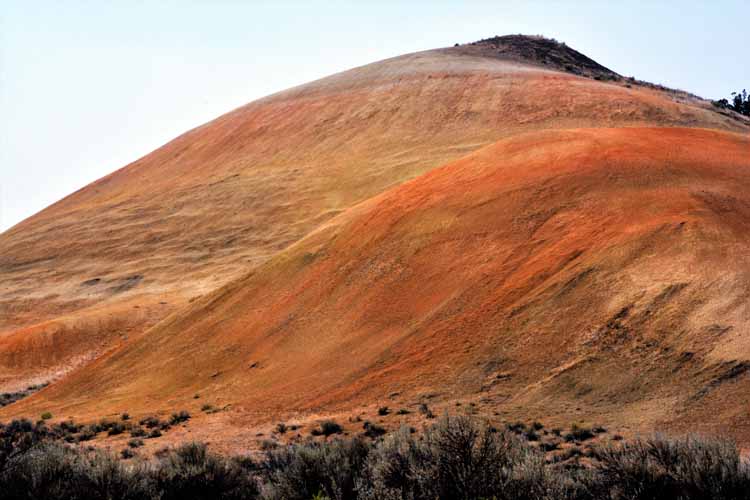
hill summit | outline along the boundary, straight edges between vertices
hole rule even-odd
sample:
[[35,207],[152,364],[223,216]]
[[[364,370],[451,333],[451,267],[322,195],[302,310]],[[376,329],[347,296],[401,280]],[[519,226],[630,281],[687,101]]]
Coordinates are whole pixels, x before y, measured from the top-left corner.
[[494,57],[539,65],[547,68],[593,78],[612,79],[620,78],[620,75],[563,43],[556,40],[539,36],[517,35],[506,35],[484,39],[465,45],[458,45],[457,48],[463,49],[470,53],[477,54],[487,57]]

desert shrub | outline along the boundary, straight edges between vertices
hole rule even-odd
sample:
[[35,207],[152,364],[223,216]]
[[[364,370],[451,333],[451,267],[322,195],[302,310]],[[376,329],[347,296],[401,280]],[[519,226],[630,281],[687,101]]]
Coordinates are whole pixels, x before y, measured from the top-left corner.
[[83,442],[88,441],[95,438],[96,437],[96,433],[95,433],[88,427],[86,427],[78,434],[77,439],[79,442]]
[[516,433],[523,433],[527,430],[527,426],[524,422],[518,421],[518,422],[507,424],[506,427],[509,431]]
[[150,475],[155,488],[160,494],[162,500],[204,499],[252,499],[258,497],[258,485],[238,461],[230,460],[209,452],[204,444],[190,443],[170,451],[160,458],[159,463]]
[[370,453],[364,475],[360,482],[361,497],[372,499],[397,499],[401,498],[424,499],[444,498],[459,499],[492,498],[500,499],[521,498],[561,498],[562,487],[557,484],[558,476],[546,467],[542,454],[531,448],[522,440],[509,432],[492,432],[488,425],[478,423],[466,417],[443,417],[421,437],[416,438],[405,429],[387,437]]
[[376,438],[386,434],[386,429],[379,425],[366,421],[363,425],[364,432],[363,434],[367,437],[372,438]]
[[130,415],[127,413],[123,413],[121,416],[121,420],[123,421],[127,421],[130,420]]
[[539,440],[539,435],[533,428],[528,430],[524,433],[524,435],[527,441],[531,442],[535,442]]
[[386,406],[382,406],[378,408],[378,415],[383,416],[385,416],[389,414],[389,408]]
[[149,417],[145,417],[139,421],[139,425],[144,426],[148,428],[154,428],[160,425],[160,421],[157,417],[153,416],[147,416]]
[[145,442],[141,439],[135,438],[134,439],[130,439],[128,442],[128,446],[131,448],[138,448],[143,446]]
[[[111,420],[107,419],[101,419],[98,425],[99,432],[108,431],[115,426],[118,425],[122,426],[123,425],[119,422],[115,422]],[[123,429],[124,431],[124,426]]]
[[398,416],[399,415],[405,415],[410,413],[409,410],[402,408],[396,412]]
[[17,458],[22,456],[44,441],[48,436],[50,431],[43,422],[35,424],[26,419],[18,419],[10,422],[0,428],[0,473],[7,469]]
[[130,433],[131,437],[135,438],[144,437],[147,435],[146,431],[142,427],[138,426],[131,428]]
[[276,425],[276,432],[280,434],[282,434],[286,433],[289,428],[288,427],[285,423],[281,422]]
[[545,426],[541,423],[542,422],[534,421],[531,426],[533,430],[538,431],[542,430],[544,427]]
[[538,446],[541,451],[546,452],[553,451],[558,449],[560,445],[560,442],[556,440],[549,440],[551,441],[546,441],[540,442]]
[[109,427],[107,433],[110,436],[118,435],[123,433],[125,431],[125,427],[122,423],[118,422],[113,422]]
[[595,465],[597,494],[602,495],[608,491],[613,499],[637,498],[642,499],[677,498],[686,499],[740,499],[750,497],[750,470],[747,463],[742,461],[736,445],[728,440],[691,437],[672,439],[657,435],[651,438],[598,448],[594,454],[596,461]]
[[44,420],[48,420],[52,418],[53,417],[52,413],[48,412],[45,412],[41,414],[41,419]]
[[567,442],[580,441],[585,441],[594,437],[595,437],[595,433],[591,429],[587,427],[578,426],[576,423],[571,426],[571,431],[565,435],[565,439]]
[[149,438],[157,438],[162,436],[162,434],[160,430],[158,429],[153,429],[149,432],[148,437]]
[[356,482],[360,478],[370,447],[359,438],[344,440],[336,439],[330,442],[291,446],[284,449],[268,452],[263,464],[267,486],[265,490],[266,497],[270,499],[299,500],[307,500],[321,493],[332,500],[357,499]]
[[318,436],[322,435],[327,437],[328,436],[341,433],[343,429],[340,424],[339,424],[333,420],[326,420],[320,423],[319,428],[316,428],[311,431],[311,435]]
[[123,459],[129,459],[134,457],[136,453],[129,448],[125,448],[121,450],[120,454]]
[[60,422],[51,427],[54,431],[60,434],[69,434],[78,432],[85,426],[77,424],[71,420]]
[[180,423],[188,421],[191,417],[187,411],[183,410],[172,414],[169,421],[170,425],[176,425]]
[[46,442],[18,457],[12,467],[3,472],[0,482],[4,486],[2,493],[4,499],[31,499],[42,498],[51,500],[74,499],[80,500],[152,498],[141,467],[135,466],[127,469],[115,457],[103,452],[93,452],[85,453],[54,442]]

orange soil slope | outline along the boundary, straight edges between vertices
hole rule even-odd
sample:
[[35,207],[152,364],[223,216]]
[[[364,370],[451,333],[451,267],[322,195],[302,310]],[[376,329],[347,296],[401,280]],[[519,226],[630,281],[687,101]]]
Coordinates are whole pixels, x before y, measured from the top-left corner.
[[228,423],[276,421],[296,413],[347,411],[393,397],[393,407],[406,406],[429,397],[434,405],[473,397],[480,411],[569,421],[582,418],[638,429],[658,426],[729,430],[742,439],[750,438],[747,410],[750,359],[748,294],[750,287],[750,141],[745,135],[697,129],[625,128],[534,132],[509,138],[390,190],[347,211],[245,277],[195,302],[188,310],[161,323],[144,336],[35,395],[1,411],[0,418],[46,411],[85,418],[121,411],[136,413],[194,407],[207,401],[232,407]]
[[191,298],[206,293],[247,272],[347,208],[389,188],[511,134],[537,129],[608,126],[671,125],[747,130],[747,125],[715,112],[707,102],[682,95],[619,82],[604,82],[550,70],[496,53],[497,47],[477,45],[412,54],[364,66],[256,101],[189,132],[142,159],[94,183],[0,235],[0,390],[72,368],[74,359],[88,359],[114,347],[183,306]]

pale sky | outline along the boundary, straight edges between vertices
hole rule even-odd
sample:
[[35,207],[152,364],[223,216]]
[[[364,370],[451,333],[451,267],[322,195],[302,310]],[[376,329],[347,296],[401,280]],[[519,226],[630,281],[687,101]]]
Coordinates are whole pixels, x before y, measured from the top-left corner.
[[0,0],[0,232],[70,193],[144,155],[183,132],[264,95],[366,63],[401,54],[511,33],[542,34],[562,41],[621,74],[687,90],[709,98],[718,98],[750,85],[748,2],[743,0],[717,2],[591,1],[369,1],[179,1],[66,1]]

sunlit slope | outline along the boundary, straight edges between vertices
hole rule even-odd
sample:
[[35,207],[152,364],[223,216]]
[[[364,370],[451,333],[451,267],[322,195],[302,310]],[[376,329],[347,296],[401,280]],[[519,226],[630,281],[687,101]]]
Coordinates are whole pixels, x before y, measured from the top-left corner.
[[744,367],[750,366],[747,295],[750,287],[750,139],[744,135],[697,129],[623,128],[535,132],[506,139],[388,191],[344,213],[243,278],[203,298],[128,345],[28,399],[0,412],[0,417],[50,410],[56,414],[90,416],[121,411],[144,412],[197,407],[196,392],[231,407],[234,417],[266,422],[297,411],[343,411],[396,396],[395,405],[408,405],[429,395],[432,405],[474,397],[479,411],[568,419],[591,418],[618,425],[694,424],[696,429],[721,425],[738,434],[748,431],[742,401],[730,395],[748,388]]
[[[256,101],[191,131],[136,162],[92,184],[0,235],[0,385],[23,384],[28,377],[47,376],[72,367],[53,350],[62,342],[71,358],[86,359],[136,334],[186,303],[189,298],[201,295],[245,273],[349,207],[402,182],[513,133],[544,128],[656,125],[679,125],[747,131],[746,125],[713,111],[709,103],[678,93],[664,92],[620,81],[606,82],[553,70],[577,61],[580,55],[561,45],[550,61],[524,59],[539,40],[524,37],[521,47],[513,37],[504,45],[471,45],[407,55],[357,68]],[[609,71],[586,59],[583,72]]]

